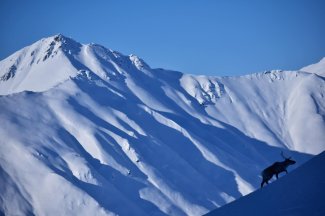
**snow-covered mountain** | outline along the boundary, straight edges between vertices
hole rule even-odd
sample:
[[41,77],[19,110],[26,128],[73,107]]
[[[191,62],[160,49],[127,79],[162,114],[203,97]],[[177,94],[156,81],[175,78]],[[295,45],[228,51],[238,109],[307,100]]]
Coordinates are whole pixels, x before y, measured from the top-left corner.
[[325,184],[324,180],[325,176],[325,151],[313,158],[305,164],[298,168],[293,172],[264,188],[254,192],[231,203],[206,214],[206,216],[239,216],[243,215],[284,216],[294,215],[295,216],[316,216],[325,215],[325,209],[323,196],[325,192]]
[[0,212],[10,215],[21,214],[50,215],[202,215],[258,188],[261,180],[259,175],[262,170],[276,160],[282,160],[279,153],[283,150],[297,160],[296,168],[315,154],[322,152],[325,148],[325,99],[325,80],[321,75],[325,67],[319,66],[316,74],[313,70],[297,71],[271,71],[238,77],[213,77],[188,75],[178,72],[151,68],[141,59],[134,55],[126,56],[96,44],[84,45],[62,35],[57,35],[39,41],[17,52],[0,62],[0,179]]
[[325,69],[324,71],[325,65],[325,57],[323,58],[322,58],[319,62],[302,68],[301,71],[304,71],[316,74],[320,76],[321,76],[325,77]]

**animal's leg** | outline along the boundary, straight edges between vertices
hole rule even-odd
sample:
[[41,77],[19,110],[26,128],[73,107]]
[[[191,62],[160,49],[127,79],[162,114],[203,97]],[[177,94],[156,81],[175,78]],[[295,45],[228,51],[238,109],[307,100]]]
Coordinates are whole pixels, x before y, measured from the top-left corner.
[[278,174],[280,173],[276,173],[276,179],[278,179]]

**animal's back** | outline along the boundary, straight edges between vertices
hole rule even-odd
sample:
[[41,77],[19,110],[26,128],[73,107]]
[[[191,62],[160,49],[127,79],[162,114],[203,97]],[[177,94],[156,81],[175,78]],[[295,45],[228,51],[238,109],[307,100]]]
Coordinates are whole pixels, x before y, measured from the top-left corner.
[[274,172],[273,168],[276,164],[276,162],[274,163],[270,166],[263,170],[261,174],[264,180],[265,179],[270,179],[273,175],[274,174],[273,170]]

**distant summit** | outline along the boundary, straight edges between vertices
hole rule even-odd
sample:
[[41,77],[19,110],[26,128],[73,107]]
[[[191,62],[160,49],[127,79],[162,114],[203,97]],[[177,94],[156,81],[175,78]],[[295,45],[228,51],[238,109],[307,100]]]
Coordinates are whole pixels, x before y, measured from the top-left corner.
[[3,82],[0,86],[0,95],[4,95],[28,90],[37,92],[47,90],[60,83],[68,79],[77,75],[78,71],[83,70],[92,71],[102,78],[111,78],[113,79],[122,74],[136,70],[151,69],[142,59],[134,55],[126,56],[96,44],[91,44],[83,45],[61,34],[46,38],[42,39],[31,45],[17,52],[0,62],[0,82]]
[[[261,179],[260,174],[263,169],[279,159],[281,150],[293,157],[298,164],[288,168],[289,172],[325,149],[325,78],[305,71],[289,71],[275,70],[236,77],[195,76],[168,70],[152,68],[136,55],[125,55],[96,44],[82,44],[60,34],[40,40],[0,61],[0,215],[133,215],[137,216],[166,215],[182,216],[186,215],[199,216],[248,194],[260,187]],[[319,63],[320,72],[323,66]]]
[[321,76],[325,77],[325,57],[321,59],[318,63],[312,64],[308,66],[302,68],[301,71],[304,71],[317,74]]

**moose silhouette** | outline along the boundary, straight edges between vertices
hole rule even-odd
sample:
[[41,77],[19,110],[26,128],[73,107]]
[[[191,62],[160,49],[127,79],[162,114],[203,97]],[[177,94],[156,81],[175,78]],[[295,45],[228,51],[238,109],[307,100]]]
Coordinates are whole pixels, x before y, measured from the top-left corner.
[[275,173],[277,180],[278,178],[279,173],[284,172],[288,173],[287,168],[290,165],[292,165],[296,163],[296,161],[292,160],[291,157],[288,157],[288,158],[284,156],[283,152],[281,152],[281,155],[285,160],[281,162],[276,162],[274,163],[270,166],[263,170],[261,174],[262,174],[263,179],[261,184],[261,188],[263,187],[264,183],[268,184],[268,182],[273,176]]

